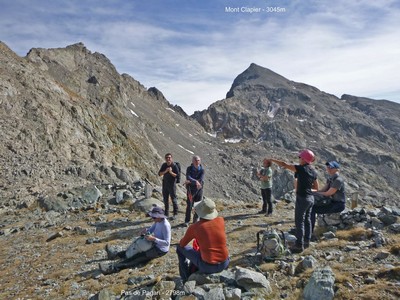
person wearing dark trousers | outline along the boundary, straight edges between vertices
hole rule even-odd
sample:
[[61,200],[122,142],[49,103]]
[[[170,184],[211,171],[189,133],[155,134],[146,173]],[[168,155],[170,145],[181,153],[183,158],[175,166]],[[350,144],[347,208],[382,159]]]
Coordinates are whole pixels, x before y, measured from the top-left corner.
[[295,215],[296,237],[295,246],[290,250],[294,253],[300,253],[309,246],[311,235],[311,211],[314,201],[312,189],[318,190],[317,172],[310,166],[315,159],[314,153],[307,148],[299,153],[299,164],[295,165],[288,164],[282,161],[274,159],[269,159],[274,163],[291,171],[297,173],[297,183],[296,194]]
[[[203,199],[203,192],[204,178],[205,172],[203,167],[201,164],[201,158],[198,156],[192,156],[192,164],[187,168],[186,173],[186,179],[185,184],[187,191],[187,202],[185,218],[185,226],[189,225],[191,218],[192,211],[193,205]],[[196,212],[193,217],[193,222],[196,222],[198,218]]]
[[[179,274],[184,284],[187,281],[192,271],[192,267],[202,273],[207,274],[219,273],[228,267],[230,261],[227,243],[224,219],[218,216],[215,203],[210,199],[203,199],[194,208],[200,219],[197,223],[191,224],[177,246],[177,252],[179,264]],[[188,245],[192,240],[196,240],[200,251]]]
[[158,173],[160,177],[163,176],[162,185],[162,192],[164,205],[164,209],[167,219],[169,215],[169,198],[171,197],[172,202],[173,206],[173,216],[170,218],[173,220],[175,219],[178,213],[178,207],[176,191],[176,177],[178,176],[179,170],[178,166],[173,162],[173,158],[171,153],[166,153],[165,158],[166,162],[162,164],[162,165]]
[[170,247],[171,237],[171,226],[166,217],[162,208],[158,207],[154,207],[148,214],[154,221],[153,225],[149,228],[145,228],[141,231],[141,235],[143,235],[146,240],[152,243],[148,250],[137,253],[130,257],[129,256],[129,247],[127,250],[118,252],[113,251],[107,244],[105,248],[108,260],[121,259],[114,263],[100,263],[99,266],[100,270],[104,275],[118,272],[123,269],[132,268],[156,258],[163,256],[168,253]]
[[271,163],[268,159],[264,159],[263,162],[263,168],[261,168],[261,170],[257,172],[257,175],[260,181],[261,185],[261,194],[263,202],[262,209],[258,213],[264,214],[271,215],[273,211],[272,197],[272,174]]
[[311,218],[312,232],[314,232],[315,225],[316,221],[316,214],[322,214],[337,213],[342,212],[345,208],[346,199],[345,190],[345,183],[343,177],[339,173],[340,164],[335,161],[330,161],[325,164],[327,172],[329,176],[324,187],[314,193],[314,203],[323,202],[324,200],[328,200],[326,205],[319,206],[314,205],[311,212]]

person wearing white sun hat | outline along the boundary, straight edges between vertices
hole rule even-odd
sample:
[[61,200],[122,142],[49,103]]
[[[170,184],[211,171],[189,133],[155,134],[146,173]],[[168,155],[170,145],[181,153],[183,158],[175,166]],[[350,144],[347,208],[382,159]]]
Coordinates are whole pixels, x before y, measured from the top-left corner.
[[[190,270],[189,266],[186,262],[187,259],[201,272],[205,274],[219,273],[228,267],[229,263],[229,255],[226,241],[226,237],[224,219],[218,216],[218,212],[215,203],[210,199],[206,198],[197,203],[194,209],[196,213],[199,217],[199,221],[189,226],[184,236],[180,241],[177,247],[177,252],[179,263],[179,271],[182,281],[185,283],[190,275]],[[193,247],[187,246],[195,238],[201,251],[194,250]]]

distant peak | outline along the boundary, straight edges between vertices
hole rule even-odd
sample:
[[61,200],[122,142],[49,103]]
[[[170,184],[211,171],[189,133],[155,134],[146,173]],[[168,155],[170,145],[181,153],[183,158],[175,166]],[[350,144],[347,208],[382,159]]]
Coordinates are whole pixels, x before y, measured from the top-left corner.
[[237,76],[234,81],[230,90],[227,94],[227,98],[233,97],[235,89],[241,86],[261,85],[271,89],[280,88],[288,88],[290,81],[284,77],[276,73],[269,69],[260,66],[252,62],[249,67],[242,73]]
[[66,47],[68,49],[73,49],[86,50],[86,49],[85,45],[81,42],[79,42],[74,44],[73,44]]

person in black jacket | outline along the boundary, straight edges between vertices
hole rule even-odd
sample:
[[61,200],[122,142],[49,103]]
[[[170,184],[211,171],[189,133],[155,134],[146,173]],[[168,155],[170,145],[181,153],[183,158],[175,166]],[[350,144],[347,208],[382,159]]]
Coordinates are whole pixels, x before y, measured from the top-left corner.
[[[192,156],[192,164],[187,168],[186,173],[186,179],[185,184],[187,191],[187,203],[185,219],[185,227],[189,226],[189,223],[191,219],[191,213],[194,203],[201,201],[203,198],[203,192],[204,178],[205,172],[203,167],[201,164],[201,158],[198,156]],[[195,213],[193,218],[193,222],[196,222],[198,218],[197,214]]]
[[162,165],[158,173],[160,177],[163,176],[162,187],[163,200],[165,208],[164,210],[167,218],[169,215],[169,197],[171,197],[173,206],[173,215],[170,219],[175,220],[178,213],[178,207],[176,191],[176,180],[179,173],[179,169],[177,165],[173,161],[172,154],[168,152],[165,156],[166,163],[165,161]]
[[299,253],[309,246],[312,231],[311,226],[311,212],[314,202],[314,198],[312,190],[318,190],[318,186],[317,173],[311,165],[315,159],[314,153],[306,148],[299,153],[299,164],[291,164],[275,159],[269,159],[274,163],[295,173],[297,180],[296,195],[295,214],[296,236],[296,245],[290,250],[294,253]]

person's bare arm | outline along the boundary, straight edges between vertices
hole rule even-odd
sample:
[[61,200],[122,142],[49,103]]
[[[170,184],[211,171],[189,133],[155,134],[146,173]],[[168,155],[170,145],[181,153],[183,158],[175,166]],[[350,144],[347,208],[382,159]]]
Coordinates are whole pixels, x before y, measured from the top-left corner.
[[287,164],[286,162],[279,160],[274,159],[270,159],[270,161],[278,165],[279,166],[289,170],[293,172],[296,172],[296,170],[295,166],[291,164]]

